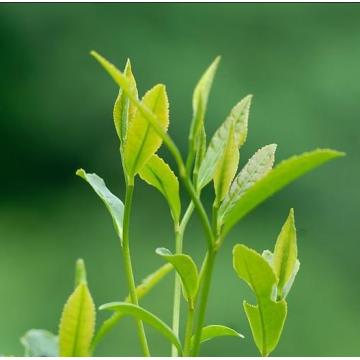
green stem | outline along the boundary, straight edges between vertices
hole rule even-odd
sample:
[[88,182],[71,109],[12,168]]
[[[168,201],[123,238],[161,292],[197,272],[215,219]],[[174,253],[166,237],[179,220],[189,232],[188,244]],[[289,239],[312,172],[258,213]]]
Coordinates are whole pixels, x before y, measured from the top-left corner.
[[[174,293],[173,312],[172,329],[175,335],[179,336],[180,313],[181,299],[181,280],[178,274],[176,272],[175,277]],[[176,235],[175,240],[175,250],[177,254],[182,253],[183,242],[183,238],[186,226],[190,218],[194,208],[192,201],[188,207],[185,213],[179,226],[176,227],[175,234]],[[172,356],[174,357],[178,356],[178,351],[176,347],[172,344]]]
[[183,352],[185,357],[188,356],[190,356],[191,346],[192,332],[193,328],[194,316],[194,309],[193,305],[189,305],[188,308],[187,320],[186,325],[185,333],[184,350]]
[[199,312],[192,351],[192,356],[197,356],[199,352],[200,346],[201,332],[204,325],[205,318],[207,305],[211,282],[212,275],[213,271],[216,252],[212,250],[209,250],[206,256],[206,258],[202,276],[202,281],[203,283],[200,296],[198,312]]
[[[132,203],[134,184],[133,179],[128,179],[126,186],[126,191],[124,211],[123,232],[123,245],[122,250],[126,275],[128,283],[131,302],[136,305],[138,305],[138,300],[137,296],[132,264],[131,260],[131,256],[129,244],[129,233],[130,219]],[[150,356],[147,340],[144,328],[142,321],[137,320],[138,335],[143,352],[145,356]]]

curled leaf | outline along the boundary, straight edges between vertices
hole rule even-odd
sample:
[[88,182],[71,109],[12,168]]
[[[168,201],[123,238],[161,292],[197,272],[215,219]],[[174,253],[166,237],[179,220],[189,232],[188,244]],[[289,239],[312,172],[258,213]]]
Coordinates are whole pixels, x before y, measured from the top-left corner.
[[93,189],[103,202],[111,215],[116,232],[121,242],[122,242],[123,226],[124,205],[120,199],[110,192],[102,178],[95,174],[91,174],[87,173],[82,169],[78,169],[76,174],[85,180]]
[[27,331],[25,335],[21,338],[21,342],[25,349],[25,357],[58,357],[58,337],[52,333],[46,330],[38,329],[32,329]]
[[[210,340],[217,337],[228,336],[232,336],[242,338],[244,338],[244,336],[233,329],[229,327],[221,325],[210,325],[202,328],[200,342],[202,343]],[[192,340],[193,342],[194,337],[193,335]]]

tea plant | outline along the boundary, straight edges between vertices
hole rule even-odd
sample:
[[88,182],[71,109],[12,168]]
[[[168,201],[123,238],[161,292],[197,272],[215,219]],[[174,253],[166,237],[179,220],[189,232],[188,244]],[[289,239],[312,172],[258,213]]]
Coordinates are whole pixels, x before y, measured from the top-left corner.
[[[30,330],[22,339],[28,356],[90,356],[101,341],[123,317],[130,316],[136,321],[140,347],[145,357],[151,354],[144,323],[156,328],[172,345],[172,356],[198,356],[202,343],[218,336],[230,336],[243,337],[238,331],[223,325],[206,325],[206,312],[214,267],[217,255],[232,227],[257,206],[285,186],[316,167],[344,154],[333,150],[319,149],[294,156],[273,167],[276,148],[274,143],[259,149],[238,173],[240,150],[247,138],[249,113],[252,96],[247,96],[237,103],[207,144],[205,128],[205,115],[211,87],[220,59],[216,58],[205,72],[196,86],[193,95],[193,114],[189,135],[188,154],[185,160],[167,131],[169,124],[169,104],[165,86],[161,84],[155,85],[140,100],[129,60],[122,72],[96,52],[91,52],[93,56],[108,73],[120,88],[113,111],[115,129],[119,139],[119,147],[125,182],[125,203],[110,192],[101,178],[82,169],[76,173],[87,182],[103,202],[112,218],[115,231],[119,240],[128,286],[129,295],[121,302],[112,302],[100,306],[99,310],[113,313],[95,330],[96,309],[87,284],[85,268],[82,260],[77,261],[75,288],[64,307],[60,323],[58,337],[44,330]],[[239,278],[248,284],[257,299],[255,304],[243,303],[254,341],[261,355],[267,356],[274,350],[279,341],[288,312],[286,299],[300,266],[298,258],[294,212],[292,208],[278,236],[273,252],[266,250],[261,254],[243,244],[236,245],[233,250],[233,267]],[[165,264],[136,287],[130,249],[131,242],[130,221],[132,214],[132,202],[136,176],[159,190],[168,203],[173,223],[174,235],[174,252],[164,248],[155,249],[156,254],[162,258]],[[174,288],[172,327],[166,324],[154,314],[139,305],[139,301],[161,281],[174,268],[176,272]],[[205,232],[207,250],[200,268],[190,255],[183,252],[183,239],[188,222],[195,210]],[[202,189],[212,182],[214,187],[214,198],[210,217],[201,200]],[[177,164],[177,176],[157,152],[163,142]],[[187,305],[186,323],[184,334],[180,334],[180,308],[182,297]],[[191,199],[184,212],[180,199],[180,192],[184,187]]]

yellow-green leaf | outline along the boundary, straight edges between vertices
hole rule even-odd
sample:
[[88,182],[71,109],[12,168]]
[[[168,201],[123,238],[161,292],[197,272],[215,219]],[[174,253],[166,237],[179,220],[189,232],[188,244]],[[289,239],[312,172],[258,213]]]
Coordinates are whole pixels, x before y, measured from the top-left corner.
[[276,301],[276,290],[277,278],[271,266],[260,254],[244,245],[235,245],[233,252],[233,266],[239,277],[249,285],[256,297],[257,305],[252,305],[244,301],[244,307],[252,332],[255,343],[260,351],[261,355],[266,356],[274,350],[280,338],[287,313],[287,306],[285,300]]
[[191,124],[189,137],[190,143],[193,142],[193,146],[195,145],[197,138],[200,134],[201,128],[203,124],[205,116],[208,100],[213,81],[218,65],[220,61],[220,57],[217,57],[207,69],[200,79],[196,86],[194,90],[192,103],[193,109],[193,119]]
[[182,353],[182,348],[179,340],[169,327],[161,320],[156,316],[148,311],[139,306],[132,304],[121,302],[115,302],[101,305],[99,310],[106,310],[115,311],[124,315],[129,315],[147,323],[153,327],[165,336],[172,344],[176,346],[180,354]]
[[237,148],[240,148],[246,140],[247,132],[248,115],[251,102],[251,96],[249,95],[243,99],[233,108],[228,116],[216,131],[211,139],[199,169],[199,174],[197,180],[197,188],[201,189],[209,183],[213,179],[216,167],[224,152],[229,137],[229,133],[232,126],[234,127],[234,135]]
[[218,162],[215,170],[214,177],[214,184],[215,192],[216,196],[215,203],[219,204],[223,200],[227,193],[229,189],[231,183],[237,171],[240,156],[235,136],[234,125],[232,125],[230,129],[228,138],[222,156]]
[[[128,124],[133,118],[135,114],[136,108],[134,104],[130,102],[128,97],[124,91],[120,87],[119,92],[114,105],[113,112],[113,118],[116,131],[119,138],[122,144],[123,144],[126,138],[126,133]],[[137,98],[138,96],[137,88],[135,79],[133,75],[130,60],[128,59],[124,70],[124,74],[127,79],[129,84],[129,88],[133,96]]]
[[95,306],[86,282],[81,280],[74,291],[70,296],[65,305],[61,317],[59,329],[59,354],[63,357],[78,357],[91,356],[90,347],[94,332],[96,319]]
[[235,205],[226,215],[224,218],[224,224],[223,233],[224,235],[242,218],[257,206],[272,195],[287,185],[306,173],[330,160],[343,156],[344,156],[344,153],[328,149],[320,149],[309,152],[301,154],[303,155],[294,156],[282,162],[269,172],[267,175],[257,182],[243,194],[241,198]]
[[185,291],[185,296],[190,305],[193,305],[198,289],[199,281],[198,270],[196,265],[193,260],[189,255],[183,254],[172,254],[168,249],[164,248],[157,248],[156,253],[161,256],[173,265],[180,277]]
[[166,199],[169,205],[174,222],[178,225],[181,211],[181,205],[179,193],[179,182],[176,176],[171,169],[168,164],[155,153],[146,164],[142,168],[139,172],[140,177],[149,184],[157,188],[163,195]]
[[78,169],[76,173],[79,177],[83,178],[93,189],[103,202],[108,210],[112,218],[115,230],[121,242],[122,242],[123,228],[123,224],[124,206],[121,200],[116,197],[115,195],[110,192],[102,178],[95,174],[91,174],[87,173],[82,169]]
[[[162,139],[152,127],[142,112],[137,111],[133,119],[129,124],[126,139],[124,146],[124,153],[125,165],[129,178],[135,176],[155,153],[161,145]],[[142,100],[142,104],[150,110],[156,117],[158,124],[164,132],[167,130],[169,122],[168,100],[165,87],[166,86],[160,84],[155,86],[145,94]]]

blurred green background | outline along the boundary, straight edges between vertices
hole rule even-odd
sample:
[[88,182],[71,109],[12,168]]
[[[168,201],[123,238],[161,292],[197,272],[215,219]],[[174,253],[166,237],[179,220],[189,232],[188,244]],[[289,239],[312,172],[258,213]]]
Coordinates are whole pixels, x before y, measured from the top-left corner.
[[[185,154],[190,119],[192,90],[202,72],[217,54],[222,54],[222,60],[211,96],[207,118],[208,134],[212,133],[239,99],[249,93],[255,94],[250,119],[248,140],[241,154],[241,166],[258,147],[274,142],[278,144],[277,160],[317,147],[330,147],[348,152],[347,157],[324,166],[290,186],[257,209],[232,231],[218,259],[206,322],[230,325],[246,335],[246,339],[224,338],[203,344],[202,356],[228,356],[257,355],[242,308],[243,298],[252,299],[250,292],[237,278],[231,266],[231,249],[235,243],[242,242],[260,251],[272,247],[290,207],[295,207],[298,231],[299,253],[302,265],[296,284],[288,299],[289,313],[283,336],[274,355],[312,356],[359,355],[360,310],[359,253],[359,205],[360,57],[360,5],[346,4],[7,4],[0,4],[0,144],[1,171],[0,182],[0,353],[22,355],[19,339],[28,328],[45,328],[55,332],[63,304],[72,290],[74,261],[81,256],[87,263],[90,286],[97,305],[123,298],[127,291],[117,242],[110,219],[103,206],[85,183],[74,175],[75,169],[82,167],[103,177],[114,192],[123,198],[124,190],[117,141],[112,122],[112,106],[117,91],[115,85],[89,55],[90,49],[96,49],[121,67],[130,56],[141,94],[157,82],[167,83],[171,106],[171,134]],[[163,198],[149,186],[138,181],[132,220],[132,247],[138,280],[163,263],[153,252],[157,246],[173,247],[170,216]],[[126,318],[98,348],[96,355],[140,355],[134,322]],[[173,274],[143,301],[143,305],[170,323]],[[204,241],[199,223],[195,215],[185,236],[185,249],[199,257],[204,251]],[[149,328],[153,355],[169,355],[169,343]],[[204,192],[204,201],[209,205],[212,192],[211,186]],[[100,313],[99,321],[107,315]]]

